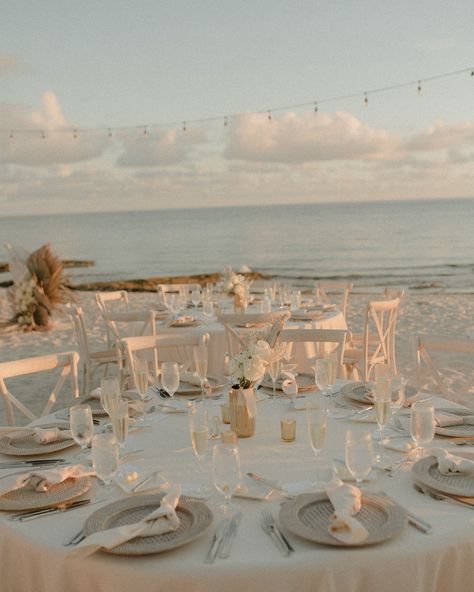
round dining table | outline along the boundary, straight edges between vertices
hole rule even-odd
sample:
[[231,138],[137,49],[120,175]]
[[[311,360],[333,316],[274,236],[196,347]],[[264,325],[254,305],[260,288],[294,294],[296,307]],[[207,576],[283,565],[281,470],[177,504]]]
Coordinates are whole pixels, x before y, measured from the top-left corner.
[[[263,592],[365,592],[369,591],[390,592],[469,592],[474,587],[474,510],[448,501],[438,501],[416,491],[411,470],[405,465],[390,478],[388,471],[376,470],[364,487],[369,491],[384,492],[399,504],[431,524],[432,534],[424,534],[407,523],[393,538],[372,546],[350,547],[324,546],[284,531],[294,549],[288,557],[283,556],[261,526],[262,510],[270,510],[277,519],[286,499],[276,490],[265,500],[235,497],[234,501],[243,514],[229,557],[209,564],[204,561],[221,515],[221,496],[212,486],[212,450],[219,440],[210,440],[204,461],[203,479],[210,488],[212,496],[204,501],[214,515],[213,523],[196,539],[178,548],[157,554],[138,556],[115,555],[101,551],[84,558],[70,557],[71,547],[64,547],[65,541],[78,531],[91,514],[116,499],[150,494],[146,487],[136,494],[127,494],[115,483],[108,487],[100,486],[95,478],[90,494],[95,504],[25,522],[12,522],[6,512],[0,514],[0,579],[2,592],[150,592]],[[312,491],[316,462],[308,440],[303,399],[294,410],[282,396],[276,400],[258,395],[255,435],[238,441],[242,476],[251,471],[278,482],[290,492]],[[159,407],[147,416],[145,424],[130,431],[125,451],[144,450],[124,460],[118,482],[136,469],[139,480],[150,471],[159,471],[164,482],[181,484],[183,493],[196,494],[200,478],[191,444],[187,413]],[[346,418],[330,418],[322,458],[339,463],[344,457],[344,438],[347,428],[374,431],[375,425]],[[280,437],[280,419],[296,419],[296,440],[284,443]],[[224,398],[216,398],[205,403],[211,417],[219,415]],[[60,455],[71,459],[79,450],[74,446]],[[455,448],[450,442],[437,437],[434,445]],[[446,407],[446,401],[434,399],[436,405]],[[387,450],[390,459],[401,455]],[[54,416],[49,416],[41,421],[49,423]]]

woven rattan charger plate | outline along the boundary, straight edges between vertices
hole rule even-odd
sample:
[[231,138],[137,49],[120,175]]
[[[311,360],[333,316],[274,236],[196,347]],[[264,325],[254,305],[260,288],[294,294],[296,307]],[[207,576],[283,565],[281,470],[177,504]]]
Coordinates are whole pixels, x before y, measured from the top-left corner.
[[[181,381],[179,385],[178,389],[174,395],[195,395],[201,393],[201,387],[185,381]],[[223,388],[225,381],[221,377],[210,375],[207,379],[212,390],[213,391]]]
[[[315,379],[313,374],[305,373],[301,373],[296,376],[296,384],[297,382],[299,392],[311,391],[316,389]],[[273,389],[273,385],[272,380],[267,377],[262,382],[261,386],[267,389]],[[276,390],[282,391],[282,380],[280,377],[276,382]]]
[[7,435],[0,439],[0,453],[15,456],[32,456],[46,454],[56,452],[75,445],[75,441],[71,438],[64,440],[42,444],[35,441],[35,437],[33,432],[29,433],[25,431],[25,435],[22,437],[18,437],[12,438]]
[[364,546],[384,542],[399,533],[404,527],[406,523],[406,511],[384,495],[367,494],[362,492],[362,506],[360,512],[355,516],[367,530],[369,534],[367,539],[355,545],[346,544],[332,536],[328,531],[329,519],[334,510],[332,505],[325,493],[318,493],[302,494],[284,504],[281,509],[279,518],[282,525],[289,531],[303,538],[317,543],[334,546]]
[[[341,389],[341,393],[346,397],[352,400],[365,405],[374,403],[373,394],[372,395],[375,385],[371,383],[361,382],[354,382],[344,385]],[[417,394],[417,388],[410,386],[406,386],[405,395],[407,399]]]
[[[177,514],[180,520],[180,525],[177,530],[159,535],[146,537],[138,537],[109,550],[103,549],[104,552],[121,555],[143,555],[159,553],[173,549],[188,543],[202,535],[211,524],[213,517],[211,510],[203,502],[191,500],[182,495],[176,509]],[[146,495],[116,501],[94,512],[87,520],[84,526],[84,532],[87,537],[96,532],[115,527],[138,522],[148,514],[157,509],[164,494]]]
[[[464,474],[455,474],[445,475],[439,472],[437,460],[435,456],[428,456],[415,463],[412,468],[413,475],[418,482],[440,492],[453,495],[465,497],[474,497],[474,475]],[[472,460],[472,456],[466,454],[465,457]],[[462,452],[456,456],[464,456]]]
[[[32,489],[22,488],[12,491],[0,497],[0,510],[13,511],[31,510],[45,508],[53,506],[70,501],[86,493],[90,488],[92,483],[90,477],[82,477],[77,479],[73,478],[69,478],[58,484],[54,485],[46,492],[38,492]],[[17,474],[27,473],[27,468]]]

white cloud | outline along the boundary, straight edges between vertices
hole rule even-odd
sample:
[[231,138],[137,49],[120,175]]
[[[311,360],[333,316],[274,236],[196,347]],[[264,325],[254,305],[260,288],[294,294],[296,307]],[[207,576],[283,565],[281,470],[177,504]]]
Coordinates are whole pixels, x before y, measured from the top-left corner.
[[474,147],[474,124],[466,122],[453,125],[447,125],[443,123],[438,123],[430,127],[419,134],[415,135],[404,144],[405,149],[409,151],[419,151],[424,152],[455,149],[458,150],[465,147]]
[[20,59],[14,56],[8,54],[0,53],[0,77],[13,73],[15,73],[23,69],[24,65]]
[[235,120],[230,127],[225,154],[228,159],[289,163],[301,163],[315,161],[344,160],[375,160],[396,158],[401,140],[386,131],[368,127],[349,113],[338,112],[333,115],[322,113],[299,116],[294,113],[288,113],[279,118],[274,118],[270,123],[266,114],[250,114]]
[[62,111],[55,93],[45,92],[42,96],[41,108],[30,109],[23,105],[0,105],[0,128],[13,130],[13,139],[7,134],[0,135],[0,163],[9,163],[35,167],[66,163],[73,163],[93,159],[101,155],[109,144],[104,134],[95,133],[79,134],[74,139],[72,131],[74,125],[67,121]]
[[149,130],[146,136],[142,132],[133,135],[129,132],[120,135],[120,140],[124,147],[124,151],[118,158],[116,164],[120,167],[157,167],[174,165],[182,163],[189,158],[194,147],[204,143],[206,139],[203,130],[199,128],[188,128],[186,132],[174,129],[168,130]]

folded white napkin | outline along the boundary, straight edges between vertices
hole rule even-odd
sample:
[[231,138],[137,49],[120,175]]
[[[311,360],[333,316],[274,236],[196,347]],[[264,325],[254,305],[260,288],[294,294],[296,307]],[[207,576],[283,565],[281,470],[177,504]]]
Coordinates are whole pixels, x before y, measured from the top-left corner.
[[69,478],[73,478],[77,479],[82,477],[94,475],[94,471],[88,469],[82,465],[73,465],[71,466],[54,468],[42,470],[34,469],[26,473],[13,475],[2,478],[0,482],[0,497],[12,491],[25,487],[32,489],[39,492],[47,492],[52,486],[62,482]]
[[298,374],[296,370],[297,366],[296,364],[287,364],[285,365],[281,365],[280,374],[281,379],[283,380],[287,379],[290,380],[295,380],[295,379]]
[[435,456],[438,463],[438,469],[442,474],[447,475],[457,474],[461,475],[474,475],[474,461],[456,456],[451,454],[445,449],[434,448],[434,449],[427,449],[425,456]]
[[361,505],[361,493],[359,488],[349,484],[344,484],[341,480],[336,478],[329,483],[326,488],[326,492],[334,508],[334,512],[330,518],[329,532],[335,538],[346,544],[356,544],[366,540],[369,534],[365,528],[354,516],[360,511]]
[[139,522],[109,529],[97,532],[87,537],[78,545],[76,549],[69,554],[69,557],[84,557],[93,553],[102,548],[110,549],[120,545],[136,537],[142,537],[153,536],[176,530],[180,526],[180,521],[175,511],[177,505],[181,494],[181,485],[173,485],[166,496],[164,496],[158,509],[149,514]]
[[100,386],[90,391],[89,396],[90,399],[96,399],[100,400],[101,396],[101,388]]
[[474,415],[459,416],[459,415],[435,412],[435,422],[438,427],[445,427],[465,425],[474,425]]
[[183,383],[192,384],[190,385],[200,386],[200,380],[197,374],[187,371],[181,372],[179,380]]
[[298,393],[298,385],[295,379],[294,378],[292,379],[287,379],[283,380],[282,385],[282,389],[285,394],[290,397],[295,397]]
[[57,427],[53,428],[47,428],[45,429],[37,427],[38,428],[34,428],[34,438],[37,443],[41,443],[43,444],[68,440],[72,438],[72,434],[70,430],[64,429],[62,430]]

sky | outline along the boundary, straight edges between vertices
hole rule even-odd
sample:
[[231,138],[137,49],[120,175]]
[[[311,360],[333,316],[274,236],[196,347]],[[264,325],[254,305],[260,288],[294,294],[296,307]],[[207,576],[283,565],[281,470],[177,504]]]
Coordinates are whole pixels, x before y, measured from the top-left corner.
[[[133,0],[0,0],[0,216],[48,213],[287,203],[474,197],[474,78],[470,72],[422,83],[420,94],[415,81],[474,66],[473,10],[471,0],[397,0]],[[408,81],[415,83],[386,93],[369,91]],[[338,100],[326,100],[347,95],[358,95]]]

